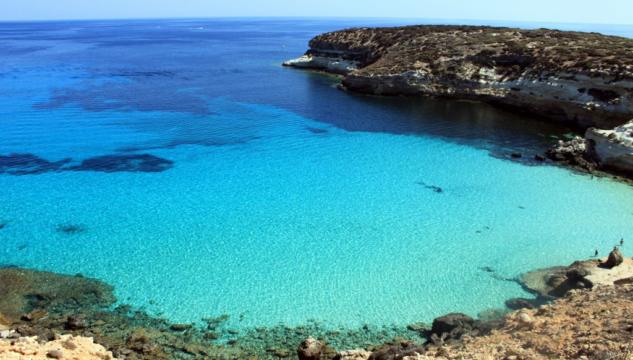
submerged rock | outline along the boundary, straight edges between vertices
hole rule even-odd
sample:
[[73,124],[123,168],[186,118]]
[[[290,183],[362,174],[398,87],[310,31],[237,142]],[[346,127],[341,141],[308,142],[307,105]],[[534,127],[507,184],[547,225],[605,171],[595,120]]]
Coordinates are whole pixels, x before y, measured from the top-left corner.
[[523,308],[531,309],[536,307],[534,300],[522,298],[513,298],[505,301],[505,305],[510,309],[514,310],[525,309]]
[[112,287],[108,285],[95,280],[76,276],[61,276],[56,274],[15,268],[2,268],[0,272],[0,312],[10,319],[19,319],[22,314],[31,312],[36,309],[58,309],[69,303],[73,304],[77,307],[106,307],[112,305],[115,301]]
[[0,174],[6,173],[12,175],[31,175],[47,173],[61,170],[63,166],[69,163],[72,159],[65,159],[53,162],[46,160],[33,154],[23,153],[19,154],[0,155]]
[[109,155],[90,158],[82,161],[80,165],[68,167],[65,170],[76,171],[80,171],[115,172],[160,172],[165,171],[173,167],[173,161],[165,159],[149,154],[128,154],[120,155]]
[[50,161],[32,154],[26,153],[18,154],[0,155],[0,174],[19,175],[33,175],[42,174],[50,172],[73,171],[122,172],[160,172],[165,171],[173,167],[173,161],[165,159],[149,154],[118,154],[99,156],[86,159],[77,164],[70,158],[63,159],[58,161]]

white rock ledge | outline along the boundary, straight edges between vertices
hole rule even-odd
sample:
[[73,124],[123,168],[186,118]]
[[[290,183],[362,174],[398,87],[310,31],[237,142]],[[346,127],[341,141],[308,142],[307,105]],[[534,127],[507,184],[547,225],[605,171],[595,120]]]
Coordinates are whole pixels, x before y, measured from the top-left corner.
[[358,62],[350,60],[345,60],[341,58],[324,57],[320,56],[304,55],[296,59],[289,60],[283,63],[284,66],[309,69],[316,69],[344,75],[348,74],[357,69],[359,66]]
[[617,171],[633,175],[633,119],[627,123],[612,130],[603,130],[592,128],[588,129],[585,135],[586,139],[592,141],[594,154],[601,166],[613,169]]

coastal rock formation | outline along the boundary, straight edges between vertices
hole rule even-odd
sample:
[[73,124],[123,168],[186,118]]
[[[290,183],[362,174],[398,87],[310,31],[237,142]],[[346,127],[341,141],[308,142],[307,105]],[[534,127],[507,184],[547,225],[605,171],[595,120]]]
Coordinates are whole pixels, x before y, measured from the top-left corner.
[[369,360],[440,360],[524,359],[537,360],[560,359],[633,359],[633,289],[633,285],[628,283],[623,285],[599,286],[592,289],[572,290],[564,297],[535,309],[524,309],[510,313],[504,319],[503,325],[483,336],[466,336],[459,342],[436,344],[432,343],[422,346],[407,343],[387,346],[373,352]]
[[585,133],[585,138],[577,136],[570,140],[566,141],[561,140],[553,147],[546,152],[546,156],[552,160],[574,167],[580,170],[598,174],[601,171],[605,171],[631,178],[633,175],[633,120],[611,130],[604,130],[593,128],[589,128]]
[[633,175],[633,120],[623,125],[610,130],[601,130],[593,128],[588,129],[585,135],[587,140],[592,146],[593,156],[596,160],[603,168],[612,170],[629,176]]
[[462,343],[447,347],[429,347],[418,359],[575,359],[630,359],[633,355],[633,320],[633,285],[601,286],[591,290],[577,290],[570,292],[567,296],[552,303],[533,310],[526,309],[511,313],[506,317],[504,326],[486,336],[463,339]]
[[532,271],[522,275],[520,281],[525,288],[539,296],[545,298],[552,298],[565,296],[570,290],[590,288],[601,286],[610,286],[628,279],[633,278],[633,259],[623,257],[618,248],[611,252],[607,258],[593,260],[577,261],[566,267],[556,267]]
[[11,360],[27,359],[32,360],[68,359],[85,360],[116,360],[111,352],[106,350],[103,346],[94,343],[93,338],[79,337],[74,337],[71,335],[62,335],[57,339],[40,343],[36,337],[23,337],[0,339],[0,359]]
[[581,127],[611,128],[620,125],[633,116],[633,40],[624,38],[593,33],[567,32],[546,29],[528,30],[505,28],[466,26],[410,26],[389,28],[356,28],[319,35],[310,41],[310,48],[302,58],[285,62],[287,66],[317,69],[344,75],[342,87],[359,92],[382,95],[426,95],[479,100],[520,109]]
[[475,322],[474,319],[467,315],[459,313],[452,313],[436,318],[432,324],[431,333],[438,336],[448,335],[452,338],[460,338],[465,334],[469,333],[475,326]]

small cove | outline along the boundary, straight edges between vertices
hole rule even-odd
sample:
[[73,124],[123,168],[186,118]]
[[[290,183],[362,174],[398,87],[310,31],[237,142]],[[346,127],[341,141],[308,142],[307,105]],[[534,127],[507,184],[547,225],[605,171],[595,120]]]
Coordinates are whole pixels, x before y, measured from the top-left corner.
[[570,130],[480,104],[432,99],[379,98],[353,95],[336,90],[331,77],[280,68],[280,61],[302,52],[308,39],[319,32],[348,26],[344,23],[259,21],[182,21],[24,24],[21,35],[0,32],[10,46],[0,67],[0,155],[30,154],[36,157],[11,157],[0,163],[0,242],[0,263],[94,277],[114,285],[119,300],[182,323],[229,313],[233,326],[242,329],[281,324],[295,326],[313,320],[334,327],[406,325],[458,310],[472,315],[503,306],[504,299],[529,295],[510,279],[535,268],[563,264],[592,255],[596,247],[605,254],[627,231],[633,218],[632,187],[606,179],[593,178],[551,166],[532,166],[508,160],[508,153],[519,151],[530,157]]

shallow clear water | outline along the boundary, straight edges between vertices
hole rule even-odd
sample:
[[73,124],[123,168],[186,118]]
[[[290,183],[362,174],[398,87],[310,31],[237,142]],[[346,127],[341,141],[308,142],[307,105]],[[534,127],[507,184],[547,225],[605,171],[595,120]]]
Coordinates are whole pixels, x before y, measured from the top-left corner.
[[[525,271],[588,257],[596,247],[604,253],[628,231],[633,215],[630,186],[580,175],[559,168],[509,161],[508,153],[519,150],[528,157],[539,152],[569,130],[480,104],[438,100],[363,97],[338,91],[335,78],[282,68],[279,62],[302,53],[310,37],[321,32],[362,23],[342,20],[244,20],[240,19],[0,24],[0,157],[0,223],[0,263],[96,277],[114,285],[120,301],[161,313],[175,321],[194,321],[203,317],[230,314],[238,326],[298,325],[311,319],[342,326],[401,324],[428,320],[445,312],[460,311],[475,315],[485,309],[502,307],[506,298],[528,295],[511,279]],[[630,36],[631,28],[575,27]],[[362,24],[379,24],[385,21],[369,20]]]

